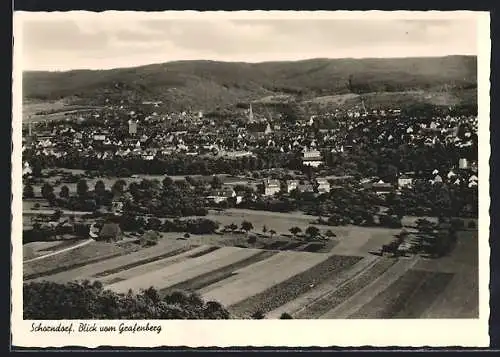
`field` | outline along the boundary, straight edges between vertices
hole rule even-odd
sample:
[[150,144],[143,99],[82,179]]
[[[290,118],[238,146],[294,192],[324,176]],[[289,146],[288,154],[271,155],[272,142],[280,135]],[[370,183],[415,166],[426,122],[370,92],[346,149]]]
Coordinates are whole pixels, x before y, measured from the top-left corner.
[[[390,258],[369,254],[391,240],[396,230],[353,227],[330,228],[338,235],[324,245],[320,252],[307,251],[308,242],[284,235],[291,224],[303,227],[309,226],[309,217],[300,214],[290,215],[230,211],[230,215],[217,217],[226,224],[246,219],[252,222],[258,232],[263,224],[283,233],[277,239],[258,233],[257,243],[248,245],[246,234],[194,236],[183,240],[180,233],[163,234],[157,246],[144,249],[132,242],[112,243],[94,242],[57,255],[24,264],[24,281],[48,280],[58,282],[77,280],[99,280],[109,289],[122,293],[154,286],[162,294],[177,290],[195,291],[208,300],[217,300],[227,307],[233,318],[250,318],[257,310],[270,319],[279,318],[283,312],[290,314],[296,319],[389,318],[473,318],[478,316],[477,233],[472,231],[460,232],[457,245],[451,255],[438,259],[415,257]],[[28,251],[58,250],[65,246],[60,243],[31,243],[25,246],[25,259],[29,259]]]
[[66,115],[90,111],[98,107],[88,106],[73,105],[68,102],[70,101],[58,100],[60,101],[28,101],[23,104],[23,123],[32,122],[40,122],[64,119],[69,117]]

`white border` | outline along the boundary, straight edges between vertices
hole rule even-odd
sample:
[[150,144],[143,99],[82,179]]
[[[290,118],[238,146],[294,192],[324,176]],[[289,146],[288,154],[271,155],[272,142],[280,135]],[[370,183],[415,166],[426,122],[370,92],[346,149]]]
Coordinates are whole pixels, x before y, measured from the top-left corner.
[[[120,12],[111,11],[102,13],[79,12],[31,13],[15,13],[14,20],[13,101],[12,206],[12,303],[11,328],[13,345],[29,347],[59,347],[68,345],[89,347],[108,346],[150,347],[157,346],[223,347],[236,346],[288,346],[292,347],[329,346],[436,346],[484,347],[489,345],[488,328],[489,304],[489,158],[490,154],[489,125],[490,23],[489,13],[465,11],[445,12],[370,11],[366,12],[344,11],[333,12],[321,11],[310,12],[280,11],[199,12],[193,11],[154,13]],[[420,19],[437,19],[478,18],[478,51],[479,159],[479,224],[480,318],[467,320],[454,319],[428,320],[295,320],[167,321],[149,321],[163,325],[161,333],[133,334],[77,333],[30,333],[32,321],[23,321],[22,316],[22,216],[22,183],[20,179],[22,168],[21,156],[22,90],[22,56],[21,41],[15,40],[23,37],[21,21],[25,19],[36,19],[40,21],[52,21],[58,18],[66,18],[75,14],[86,17],[110,16],[139,18],[143,16],[148,18],[217,19],[221,18],[242,19],[298,18],[303,19],[387,19],[391,18]],[[114,323],[111,321],[96,321],[100,325]],[[122,321],[114,321],[116,327]]]

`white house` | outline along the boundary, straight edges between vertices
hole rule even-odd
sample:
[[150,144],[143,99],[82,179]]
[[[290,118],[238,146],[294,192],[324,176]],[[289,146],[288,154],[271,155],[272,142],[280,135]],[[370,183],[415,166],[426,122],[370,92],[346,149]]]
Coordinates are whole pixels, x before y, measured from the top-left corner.
[[413,183],[413,178],[407,175],[400,175],[398,179],[398,186],[400,189],[406,187],[411,187]]
[[298,188],[299,182],[298,180],[290,180],[286,181],[286,192],[289,193],[294,190]]
[[317,167],[323,163],[322,159],[321,154],[318,150],[312,150],[304,149],[303,152],[303,156],[302,161],[303,165],[308,166]]
[[327,179],[321,178],[319,178],[316,180],[318,193],[326,193],[330,192],[330,188],[331,190],[330,184]]
[[280,184],[278,180],[268,179],[267,178],[264,182],[264,190],[263,194],[266,196],[272,196],[280,192]]

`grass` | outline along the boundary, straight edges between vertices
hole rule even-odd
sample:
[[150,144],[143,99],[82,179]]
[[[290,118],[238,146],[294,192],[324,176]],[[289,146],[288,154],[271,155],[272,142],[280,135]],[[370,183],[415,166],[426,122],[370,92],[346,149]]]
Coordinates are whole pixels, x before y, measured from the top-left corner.
[[74,239],[68,239],[61,242],[56,245],[50,247],[44,248],[39,250],[39,252],[49,252],[59,250],[73,246],[85,240],[77,238],[76,238]]
[[175,290],[185,290],[192,291],[199,290],[235,275],[237,274],[236,271],[250,265],[269,258],[278,252],[266,251],[262,251],[250,257],[215,270],[206,273],[183,282],[161,290],[159,294],[166,294]]
[[453,278],[454,274],[450,273],[443,273],[435,272],[429,277],[428,277],[418,290],[413,293],[410,298],[406,301],[404,307],[393,317],[402,318],[419,318],[422,314],[436,299],[445,289]]
[[298,274],[258,294],[243,300],[229,307],[229,309],[234,315],[248,317],[258,309],[264,313],[271,311],[296,298],[310,289],[312,285],[318,284],[345,269],[347,269],[362,259],[354,256],[331,256],[326,260],[305,271]]
[[186,246],[171,251],[158,256],[151,257],[120,266],[112,269],[106,270],[95,275],[92,277],[99,278],[104,277],[134,268],[138,266],[154,262],[174,256],[183,253],[192,249],[197,246]]
[[[444,274],[412,269],[406,272],[405,274],[392,284],[385,290],[372,299],[369,303],[363,306],[356,312],[348,317],[353,318],[377,319],[380,318],[393,318],[397,316],[399,312],[403,311],[407,305],[409,300],[415,295],[415,292],[424,287],[425,282],[437,274]],[[449,282],[449,277],[445,277],[442,282]],[[438,278],[438,282],[444,278]],[[429,290],[429,285],[425,288]],[[435,281],[430,283],[435,284]]]
[[24,264],[23,269],[23,278],[26,280],[34,279],[55,274],[66,271],[97,263],[105,260],[114,258],[141,249],[136,245],[132,244],[124,245],[118,245],[113,243],[97,242],[93,242],[79,248],[29,263]]
[[340,286],[331,293],[324,297],[317,300],[298,313],[293,317],[302,319],[317,318],[337,306],[373,281],[375,279],[381,275],[397,262],[396,260],[382,259],[367,270],[356,276]]

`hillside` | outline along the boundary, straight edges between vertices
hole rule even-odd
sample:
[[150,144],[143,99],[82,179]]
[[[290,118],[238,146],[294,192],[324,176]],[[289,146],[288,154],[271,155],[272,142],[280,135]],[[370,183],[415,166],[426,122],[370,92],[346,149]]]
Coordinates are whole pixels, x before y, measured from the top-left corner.
[[[472,56],[450,56],[437,58],[361,59],[318,59],[289,62],[244,63],[203,61],[182,61],[128,68],[95,71],[79,70],[64,72],[24,72],[23,84],[25,100],[37,100],[48,101],[66,99],[74,104],[87,105],[103,104],[106,99],[113,101],[125,99],[134,100],[152,100],[163,101],[165,107],[179,109],[200,109],[209,110],[234,104],[279,96],[283,99],[287,95],[299,101],[322,101],[329,96],[349,94],[384,93],[385,101],[393,100],[395,96],[390,94],[406,92],[438,94],[437,104],[448,105],[461,103],[463,96],[474,101],[477,82],[477,58]],[[428,95],[409,95],[407,100],[415,102],[429,101]]]

